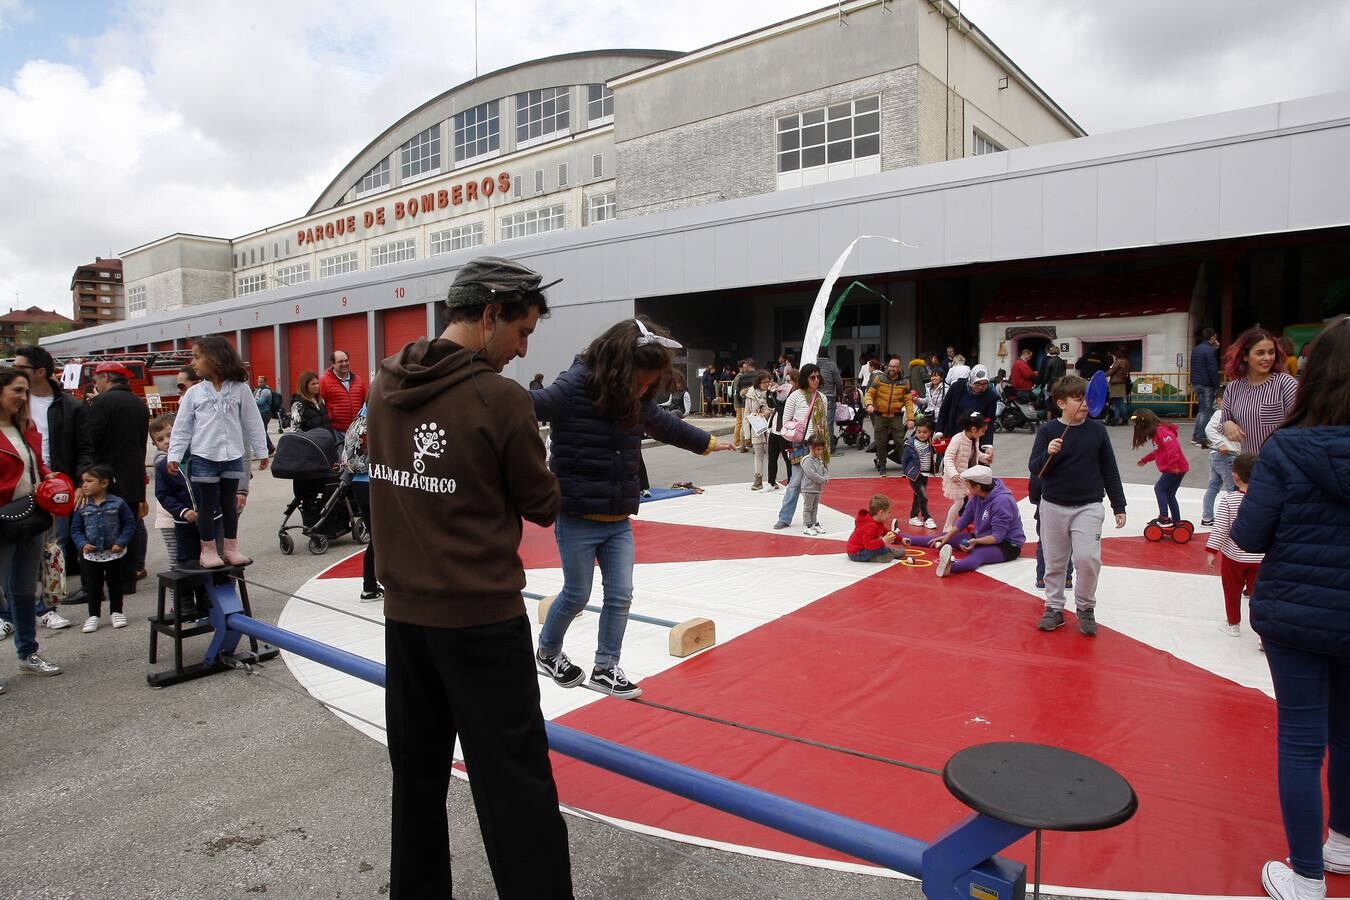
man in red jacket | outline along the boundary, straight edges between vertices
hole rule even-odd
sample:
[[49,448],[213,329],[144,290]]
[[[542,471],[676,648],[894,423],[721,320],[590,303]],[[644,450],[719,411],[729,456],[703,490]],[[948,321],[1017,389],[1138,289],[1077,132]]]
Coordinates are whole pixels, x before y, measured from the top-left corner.
[[320,378],[320,394],[325,404],[332,427],[340,433],[345,433],[365,402],[368,385],[351,369],[348,354],[341,350],[335,350],[330,356],[330,366]]

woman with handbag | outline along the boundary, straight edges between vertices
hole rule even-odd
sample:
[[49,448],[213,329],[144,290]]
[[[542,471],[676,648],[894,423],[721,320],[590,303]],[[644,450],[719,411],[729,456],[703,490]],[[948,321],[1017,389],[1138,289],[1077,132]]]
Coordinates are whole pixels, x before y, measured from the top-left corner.
[[[795,514],[803,479],[800,463],[806,454],[806,442],[813,434],[828,435],[827,404],[820,390],[821,374],[816,364],[808,363],[801,367],[798,378],[798,388],[790,394],[784,407],[780,436],[791,448],[789,455],[791,466],[790,478],[774,529],[781,530],[789,527]],[[827,466],[830,454],[827,445],[822,456]]]
[[28,418],[29,379],[21,370],[0,366],[0,577],[3,581],[3,592],[13,614],[19,668],[22,673],[47,676],[60,674],[63,669],[39,656],[36,635],[35,603],[38,575],[45,535],[53,520],[49,514],[37,506],[35,494],[40,481],[53,476],[42,460],[41,434]]

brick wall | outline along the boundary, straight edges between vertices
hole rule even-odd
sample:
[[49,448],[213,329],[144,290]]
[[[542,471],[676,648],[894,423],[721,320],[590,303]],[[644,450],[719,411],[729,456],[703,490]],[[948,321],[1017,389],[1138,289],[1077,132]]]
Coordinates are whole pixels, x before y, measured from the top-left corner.
[[918,126],[919,92],[918,66],[910,66],[766,104],[751,107],[651,135],[617,143],[617,204],[619,218],[655,213],[722,200],[773,192],[776,187],[776,118],[876,93],[881,95],[882,124],[881,167],[884,171],[920,163]]

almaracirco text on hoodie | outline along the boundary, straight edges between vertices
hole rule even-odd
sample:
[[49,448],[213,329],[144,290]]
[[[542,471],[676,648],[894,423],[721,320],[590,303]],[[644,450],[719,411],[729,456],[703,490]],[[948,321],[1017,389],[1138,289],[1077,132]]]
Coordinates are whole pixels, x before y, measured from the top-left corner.
[[377,575],[385,590],[385,613],[389,619],[419,626],[459,628],[499,623],[523,614],[524,571],[518,552],[524,519],[545,527],[553,522],[561,506],[557,481],[548,469],[533,406],[525,389],[452,341],[421,339],[384,361],[369,394],[367,418],[372,529],[377,551]]

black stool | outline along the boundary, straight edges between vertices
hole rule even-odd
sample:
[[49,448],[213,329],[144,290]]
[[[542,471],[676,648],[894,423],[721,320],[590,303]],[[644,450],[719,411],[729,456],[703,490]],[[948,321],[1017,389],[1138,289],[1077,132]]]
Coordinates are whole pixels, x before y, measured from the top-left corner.
[[[183,666],[183,638],[213,633],[214,628],[210,623],[196,624],[195,589],[234,580],[245,614],[252,615],[243,567],[227,566],[213,569],[180,569],[159,573],[156,612],[149,618],[150,628],[149,663],[157,662],[159,634],[164,634],[172,640],[174,652],[174,669],[147,674],[147,680],[153,686],[164,686],[225,670],[228,666],[222,662],[208,667],[201,663]],[[258,641],[250,637],[250,648],[256,656],[260,653]],[[169,591],[174,593],[171,609],[167,604]]]
[[943,771],[944,782],[953,795],[982,816],[1035,830],[1035,897],[1039,897],[1042,830],[1081,831],[1108,829],[1129,820],[1139,805],[1132,787],[1117,771],[1090,757],[1052,746],[1014,742],[998,742],[969,747],[951,756]]

